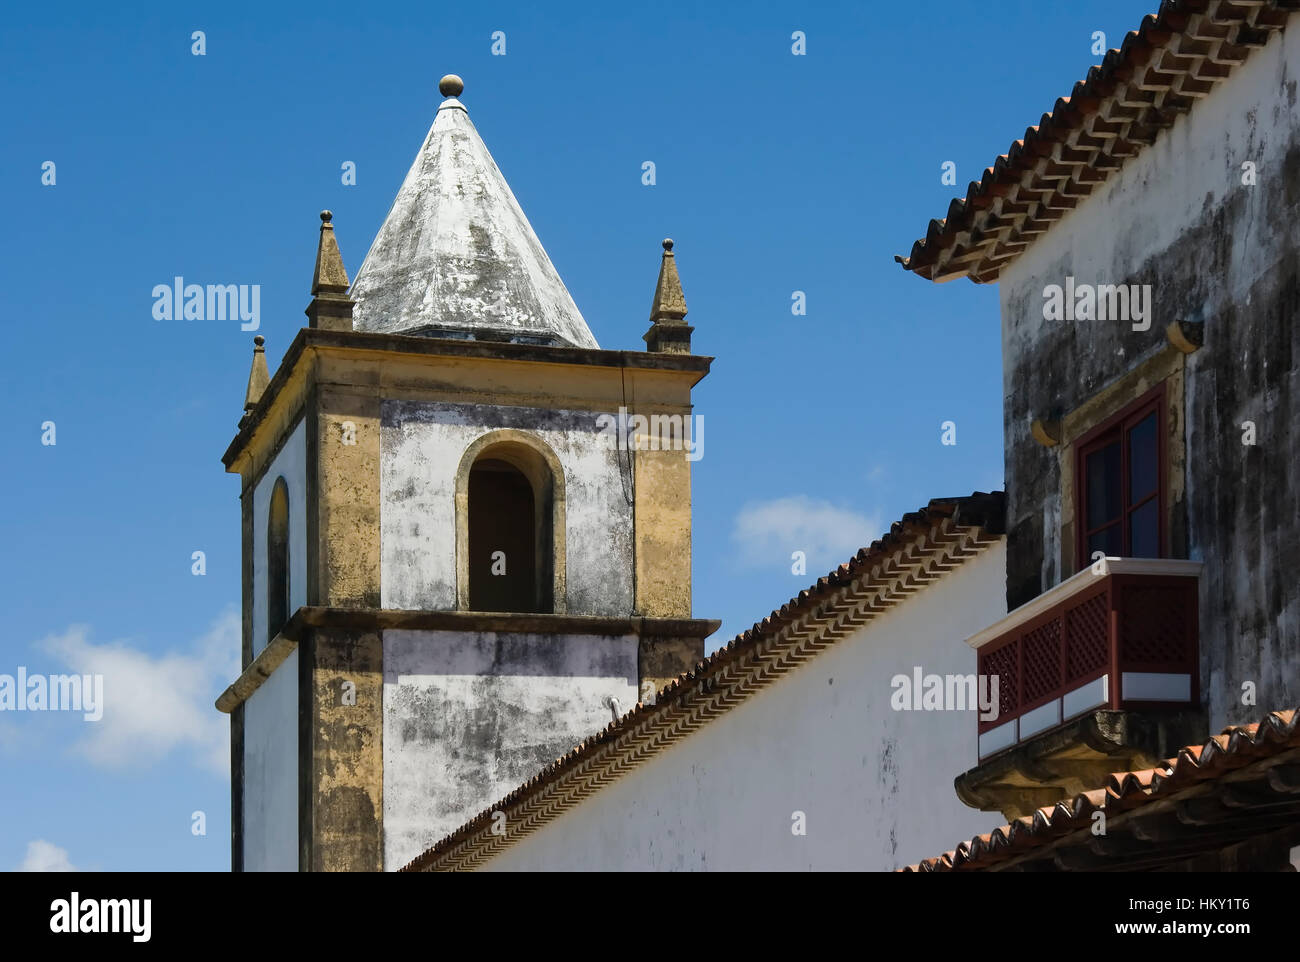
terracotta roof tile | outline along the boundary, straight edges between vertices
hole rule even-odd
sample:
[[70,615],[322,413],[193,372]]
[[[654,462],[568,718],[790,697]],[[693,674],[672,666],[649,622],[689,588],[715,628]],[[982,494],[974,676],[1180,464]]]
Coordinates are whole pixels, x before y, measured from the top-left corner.
[[903,267],[933,281],[964,275],[979,283],[996,280],[1002,269],[1069,210],[1184,113],[1285,24],[1290,13],[1300,8],[1299,0],[1164,0],[1156,15],[1150,15],[1077,84],[1069,97],[1064,97],[971,184],[965,197],[951,200],[946,218],[930,221],[925,237],[914,244],[909,256],[895,258]]
[[1105,788],[1087,792],[1042,808],[988,834],[981,835],[936,858],[927,859],[901,870],[907,872],[929,872],[987,868],[1002,858],[1042,846],[1075,832],[1091,831],[1093,811],[1101,810],[1111,816],[1131,811],[1200,783],[1219,779],[1229,773],[1264,758],[1300,747],[1300,727],[1297,723],[1297,709],[1271,712],[1259,723],[1229,727],[1200,746],[1186,746],[1160,768],[1111,774]]

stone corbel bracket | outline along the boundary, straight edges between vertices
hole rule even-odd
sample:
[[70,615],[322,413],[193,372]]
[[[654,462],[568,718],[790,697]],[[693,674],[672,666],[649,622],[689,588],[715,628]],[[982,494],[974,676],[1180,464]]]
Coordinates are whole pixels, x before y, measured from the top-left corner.
[[1176,320],[1169,325],[1166,330],[1167,339],[1171,345],[1184,354],[1191,354],[1204,345],[1204,323]]
[[1061,430],[1061,421],[1053,419],[1035,419],[1031,425],[1031,434],[1036,442],[1046,447],[1054,447],[1060,444],[1062,435]]

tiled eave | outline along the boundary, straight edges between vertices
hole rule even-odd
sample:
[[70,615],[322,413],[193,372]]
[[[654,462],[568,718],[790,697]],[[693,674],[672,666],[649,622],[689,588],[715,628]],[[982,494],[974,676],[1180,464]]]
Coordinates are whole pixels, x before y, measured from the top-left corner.
[[[1003,493],[977,493],[969,497],[937,500],[894,523],[888,533],[759,623],[737,637],[657,694],[653,704],[640,704],[405,866],[402,871],[472,870],[592,795],[605,785],[732,708],[836,642],[848,638],[877,615],[888,610],[999,540],[1003,533]],[[494,834],[496,810],[505,813],[506,833]]]
[[[1189,745],[1157,768],[1111,774],[1105,787],[1072,797],[958,845],[956,849],[903,869],[912,872],[939,872],[959,870],[1015,870],[1049,866],[1058,869],[1117,869],[1154,868],[1276,827],[1300,818],[1300,710],[1273,711],[1257,724],[1230,727],[1201,745]],[[1106,835],[1094,835],[1097,811],[1105,814]]]
[[981,180],[971,181],[965,198],[954,198],[944,219],[931,220],[925,237],[915,242],[909,256],[895,258],[906,269],[935,282],[966,276],[979,283],[997,280],[1003,268],[1103,182],[1189,110],[1287,22],[1290,12],[1300,8],[1300,0],[1164,0],[1157,14],[1149,15],[1078,84],[986,170]]

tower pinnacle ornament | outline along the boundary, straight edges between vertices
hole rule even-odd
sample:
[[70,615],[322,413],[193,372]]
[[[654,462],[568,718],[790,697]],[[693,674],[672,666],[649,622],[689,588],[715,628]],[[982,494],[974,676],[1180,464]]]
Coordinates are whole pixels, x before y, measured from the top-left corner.
[[265,338],[261,335],[255,335],[254,340],[254,354],[247,387],[244,409],[246,415],[255,409],[261,397],[269,384],[269,375],[264,348]]
[[649,352],[690,354],[691,350],[690,338],[694,328],[685,323],[687,308],[675,262],[674,243],[670,237],[662,241],[663,251],[661,267],[650,314],[651,326],[643,337]]
[[323,210],[320,214],[321,224],[317,255],[311,290],[313,299],[305,311],[310,320],[310,327],[328,330],[353,330],[352,315],[354,303],[348,295],[349,281],[333,229],[331,211]]

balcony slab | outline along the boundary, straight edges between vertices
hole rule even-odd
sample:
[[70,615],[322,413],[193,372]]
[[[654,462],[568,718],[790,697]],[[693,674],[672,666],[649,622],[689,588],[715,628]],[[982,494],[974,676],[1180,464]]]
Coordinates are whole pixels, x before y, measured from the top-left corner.
[[1202,741],[1209,724],[1203,710],[1187,707],[1162,711],[1094,710],[994,754],[955,779],[955,791],[965,804],[984,811],[999,811],[1010,821],[1074,795],[1101,788],[1110,772],[1154,768],[1176,754],[1182,746]]

